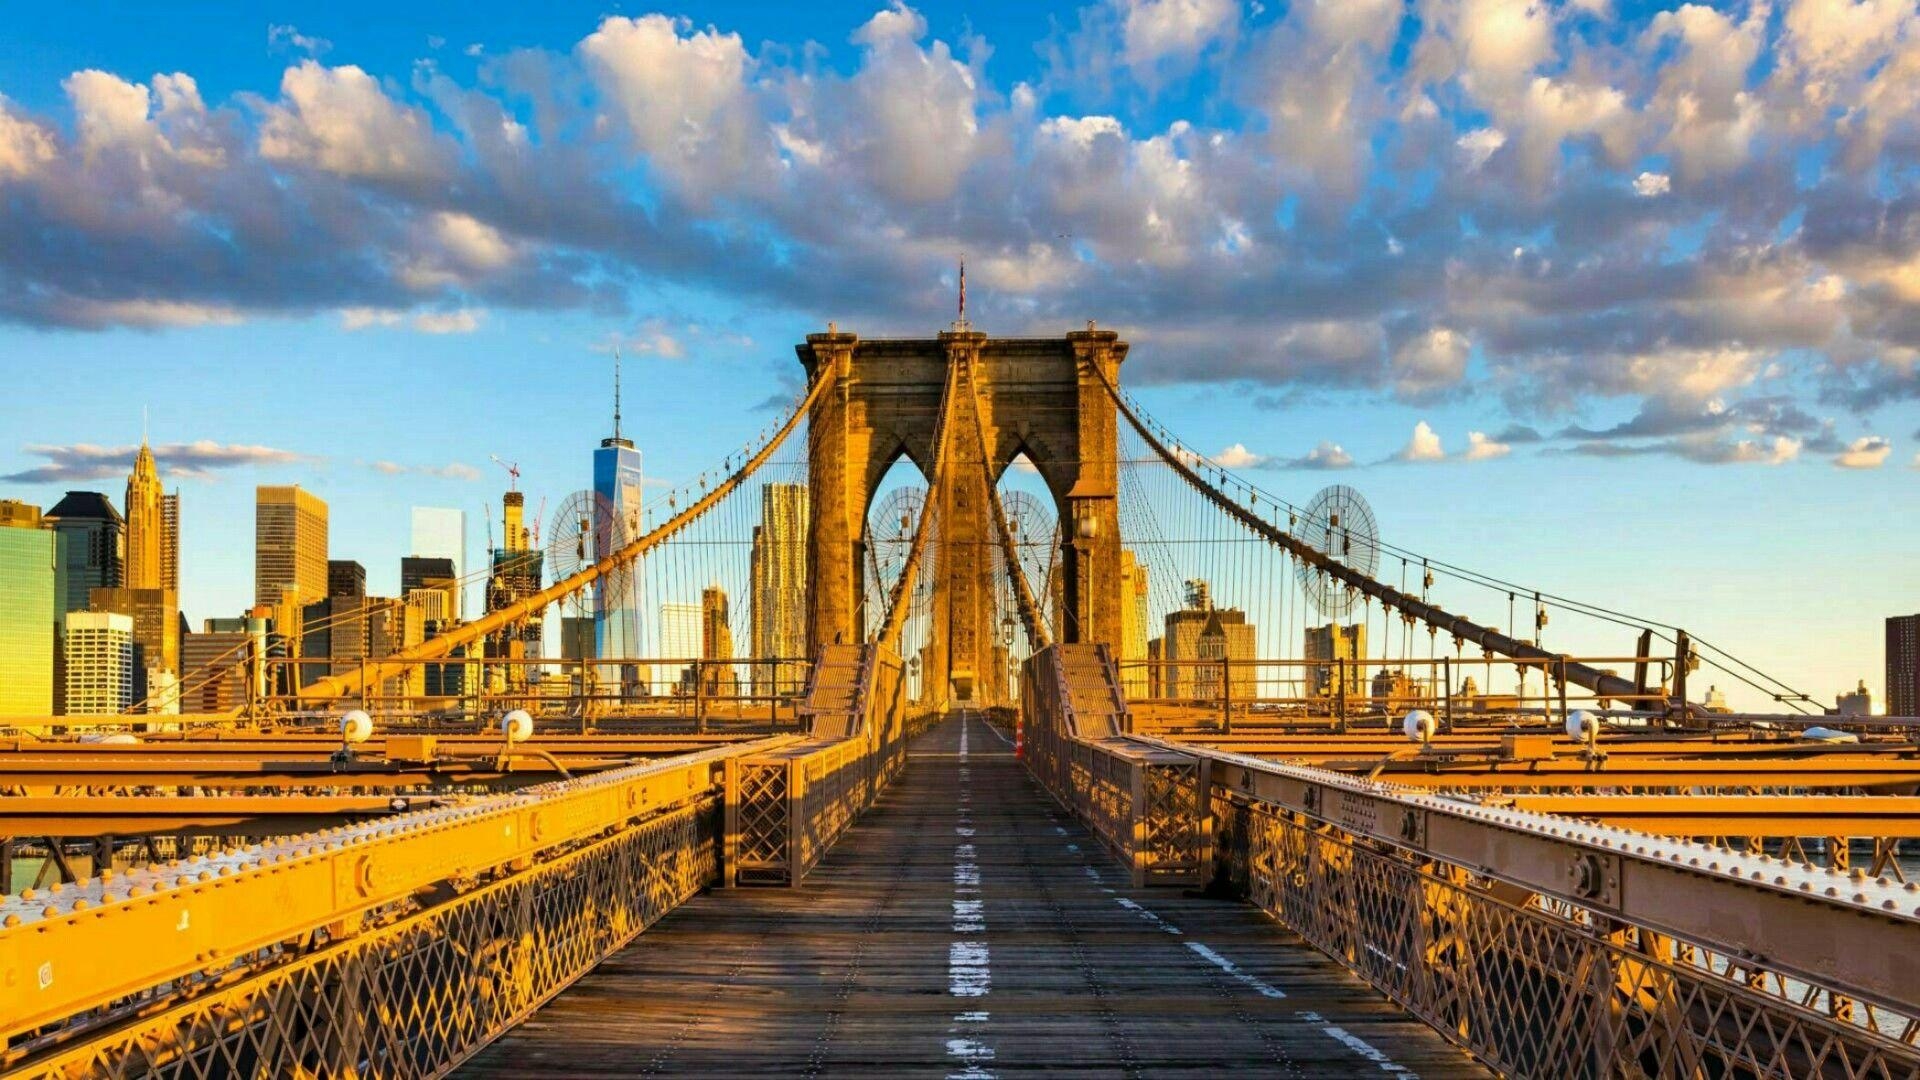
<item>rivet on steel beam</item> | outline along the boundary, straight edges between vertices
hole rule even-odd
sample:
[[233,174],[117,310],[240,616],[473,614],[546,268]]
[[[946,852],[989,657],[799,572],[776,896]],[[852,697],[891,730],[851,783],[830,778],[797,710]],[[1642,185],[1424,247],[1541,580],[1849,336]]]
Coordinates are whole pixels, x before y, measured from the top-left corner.
[[42,916],[52,918],[58,916],[60,911],[57,905],[49,905],[43,909]]
[[19,926],[22,920],[19,915],[10,913],[5,917],[4,921],[0,921],[0,925],[8,927]]
[[1839,890],[1835,887],[1829,886],[1825,891],[1825,895],[1831,898],[1836,898],[1840,895]]

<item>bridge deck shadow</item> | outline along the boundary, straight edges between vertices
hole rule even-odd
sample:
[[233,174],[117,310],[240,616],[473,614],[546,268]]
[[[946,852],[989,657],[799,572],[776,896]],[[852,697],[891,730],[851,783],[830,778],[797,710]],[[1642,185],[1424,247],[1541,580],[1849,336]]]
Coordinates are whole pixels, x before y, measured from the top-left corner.
[[915,742],[908,771],[798,889],[714,891],[688,902],[466,1065],[466,1077],[692,1074],[923,1075],[974,1077],[1043,1072],[1122,1076],[1214,1075],[1231,1068],[1278,1076],[1485,1076],[1470,1058],[1250,907],[1128,886],[1122,869],[1032,781],[1000,734],[976,716],[951,716]]

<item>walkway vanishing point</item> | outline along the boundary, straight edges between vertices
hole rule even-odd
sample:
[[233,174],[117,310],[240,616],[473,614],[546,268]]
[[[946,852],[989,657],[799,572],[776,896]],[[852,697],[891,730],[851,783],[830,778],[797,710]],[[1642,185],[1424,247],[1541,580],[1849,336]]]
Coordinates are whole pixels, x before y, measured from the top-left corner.
[[1488,1076],[1463,1052],[1249,905],[1186,895],[1176,889],[1130,889],[1124,869],[1018,765],[1004,734],[975,713],[953,714],[911,744],[908,769],[797,889],[714,890],[683,905],[469,1063],[459,1076],[500,1078],[658,1075],[989,1076],[1044,1072],[1094,1076],[1215,1076],[1245,1069],[1250,1076]]

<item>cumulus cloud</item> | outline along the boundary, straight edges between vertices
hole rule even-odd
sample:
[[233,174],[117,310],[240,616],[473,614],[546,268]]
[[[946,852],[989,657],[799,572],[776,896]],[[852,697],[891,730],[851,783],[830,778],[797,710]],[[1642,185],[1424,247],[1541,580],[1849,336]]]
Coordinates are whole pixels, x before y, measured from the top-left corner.
[[1414,463],[1443,461],[1447,456],[1440,437],[1425,420],[1417,423],[1407,444],[1395,456],[1395,460]]
[[1289,467],[1305,469],[1338,469],[1350,467],[1354,464],[1354,458],[1341,446],[1335,442],[1323,440],[1304,456],[1286,462]]
[[437,335],[473,333],[478,330],[484,317],[484,311],[469,309],[434,311],[407,312],[391,309],[356,307],[341,309],[339,314],[342,327],[348,331],[406,326],[418,332]]
[[1122,58],[1128,66],[1147,69],[1168,60],[1191,65],[1210,45],[1233,36],[1239,24],[1240,13],[1238,0],[1115,0],[1121,15]]
[[1891,441],[1882,436],[1863,436],[1852,441],[1833,458],[1833,463],[1839,467],[1851,469],[1873,469],[1881,467],[1890,455],[1892,447]]
[[1481,461],[1499,458],[1510,454],[1512,447],[1510,443],[1502,442],[1479,431],[1469,431],[1468,436],[1469,445],[1463,456],[1466,461]]
[[[23,483],[69,483],[126,477],[131,471],[139,448],[135,445],[107,446],[85,443],[69,444],[29,444],[21,449],[28,455],[45,459],[45,464],[2,476],[0,480]],[[224,444],[209,439],[190,442],[159,444],[150,447],[158,466],[170,475],[180,477],[209,477],[217,471],[247,466],[290,464],[308,460],[305,455],[264,445]]]
[[1267,456],[1254,453],[1246,448],[1243,443],[1235,443],[1209,458],[1212,464],[1228,469],[1256,468],[1262,466],[1269,460]]
[[[941,34],[915,9],[895,3],[808,42],[748,42],[736,28],[656,15],[604,17],[559,50],[496,42],[467,78],[425,62],[410,73],[324,63],[316,38],[270,30],[286,61],[277,82],[209,101],[189,73],[71,72],[61,105],[39,86],[0,100],[0,321],[46,328],[167,330],[321,313],[351,328],[473,333],[489,311],[580,309],[627,321],[642,297],[683,289],[756,311],[829,313],[867,333],[921,332],[950,318],[954,259],[969,256],[974,320],[995,334],[1056,333],[1091,316],[1125,321],[1133,383],[1237,382],[1271,405],[1327,397],[1497,401],[1516,424],[1557,435],[1492,443],[1754,463],[1844,454],[1873,410],[1920,398],[1920,203],[1885,180],[1920,163],[1920,19],[1910,3],[1840,0],[1608,13],[1520,0],[1293,4],[1262,19],[1225,0],[1097,0],[1024,82],[996,76],[1029,42]],[[702,351],[678,322],[633,343],[663,357]],[[1162,95],[1173,77],[1193,79],[1193,95]]]
[[652,14],[636,18],[609,16],[578,46],[590,75],[624,128],[634,152],[641,155],[682,193],[698,197],[707,190],[732,190],[764,174],[771,164],[770,148],[748,80],[753,63],[740,36],[710,28],[695,30],[687,20]]

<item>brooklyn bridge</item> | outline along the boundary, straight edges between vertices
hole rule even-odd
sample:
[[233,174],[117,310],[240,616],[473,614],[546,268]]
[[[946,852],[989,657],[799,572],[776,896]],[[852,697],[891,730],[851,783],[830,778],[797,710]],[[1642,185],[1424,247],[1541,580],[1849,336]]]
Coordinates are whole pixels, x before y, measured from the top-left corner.
[[[1920,717],[1828,716],[1724,646],[1590,598],[1565,598],[1399,546],[1345,487],[1299,503],[1192,451],[1124,389],[1127,342],[1094,325],[1053,339],[993,339],[961,322],[933,339],[871,340],[834,328],[798,346],[805,388],[791,410],[698,481],[629,522],[588,506],[568,561],[483,617],[386,657],[276,657],[256,642],[186,681],[230,676],[245,685],[238,706],[135,731],[137,718],[24,718],[0,736],[2,1069],[17,1076],[566,1076],[658,1073],[997,1076],[1001,1074],[1387,1076],[1920,1077],[1920,891],[1909,846],[1920,833]],[[764,578],[775,555],[792,563],[791,642],[774,635],[716,656],[577,655],[558,694],[555,659],[505,647],[556,612],[581,619],[609,597]],[[753,530],[772,488],[802,486],[805,527],[788,553],[770,553]],[[1732,712],[1707,686],[1736,686],[1767,709]],[[41,879],[10,880],[21,855],[44,857]]]

